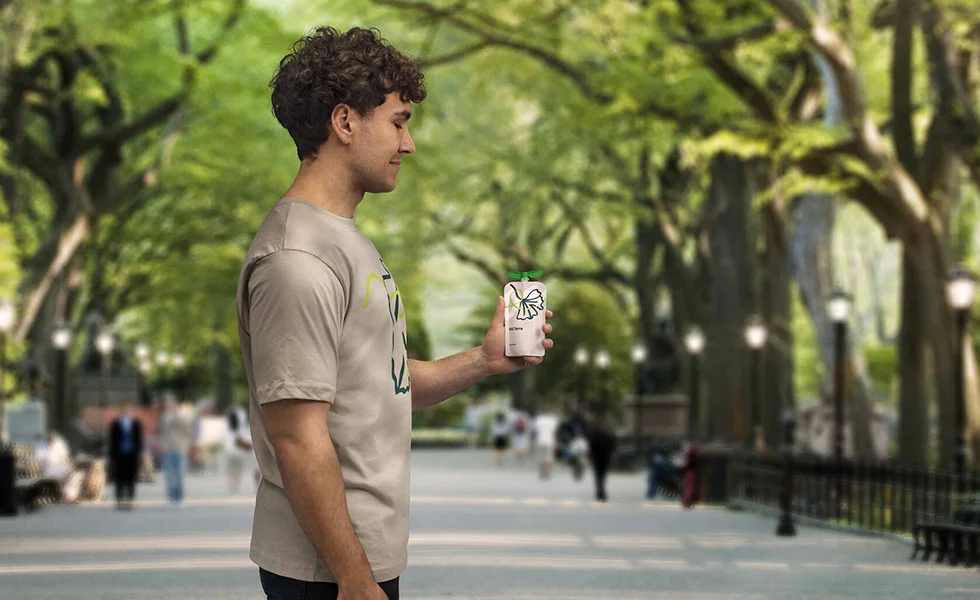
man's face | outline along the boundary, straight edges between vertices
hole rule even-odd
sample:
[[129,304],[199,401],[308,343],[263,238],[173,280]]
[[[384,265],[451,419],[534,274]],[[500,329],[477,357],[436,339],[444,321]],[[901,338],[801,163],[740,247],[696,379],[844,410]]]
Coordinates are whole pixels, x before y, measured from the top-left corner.
[[398,93],[394,92],[386,97],[385,103],[377,107],[367,116],[358,118],[358,127],[351,146],[354,175],[362,190],[368,193],[384,193],[393,191],[396,186],[396,179],[401,166],[401,159],[404,154],[411,154],[415,152],[415,146],[408,129],[408,121],[412,113],[412,104],[402,101]]

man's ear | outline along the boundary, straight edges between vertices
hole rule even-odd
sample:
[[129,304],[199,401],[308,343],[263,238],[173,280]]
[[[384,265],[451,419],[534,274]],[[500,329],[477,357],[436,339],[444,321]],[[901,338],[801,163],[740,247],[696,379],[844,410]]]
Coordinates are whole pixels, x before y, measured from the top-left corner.
[[333,109],[330,122],[331,134],[336,136],[338,140],[345,145],[351,142],[353,131],[356,126],[355,122],[358,117],[355,111],[349,106],[345,104],[338,104]]

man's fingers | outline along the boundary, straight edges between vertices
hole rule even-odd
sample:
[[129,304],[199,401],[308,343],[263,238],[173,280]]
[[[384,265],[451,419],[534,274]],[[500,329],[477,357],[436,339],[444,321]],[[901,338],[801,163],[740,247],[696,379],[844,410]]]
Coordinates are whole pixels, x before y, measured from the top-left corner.
[[544,348],[549,349],[553,347],[554,345],[554,341],[550,339],[546,339],[543,343]]
[[547,309],[545,315],[546,319],[550,319],[553,315],[553,311]]
[[549,324],[547,324],[543,326],[543,330],[546,334],[550,334],[553,330],[553,326]]

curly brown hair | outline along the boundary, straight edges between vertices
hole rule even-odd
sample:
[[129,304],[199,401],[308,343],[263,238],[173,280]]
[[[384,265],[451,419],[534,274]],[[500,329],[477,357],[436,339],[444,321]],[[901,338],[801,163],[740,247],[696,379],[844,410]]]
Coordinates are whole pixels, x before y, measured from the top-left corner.
[[328,138],[331,114],[338,104],[347,104],[363,116],[369,116],[374,108],[384,103],[387,95],[395,91],[400,92],[402,101],[420,103],[427,97],[418,61],[403,54],[389,44],[376,29],[352,28],[343,34],[331,27],[321,27],[297,41],[288,55],[283,58],[271,83],[273,114],[294,140],[300,160],[316,157],[318,149]]

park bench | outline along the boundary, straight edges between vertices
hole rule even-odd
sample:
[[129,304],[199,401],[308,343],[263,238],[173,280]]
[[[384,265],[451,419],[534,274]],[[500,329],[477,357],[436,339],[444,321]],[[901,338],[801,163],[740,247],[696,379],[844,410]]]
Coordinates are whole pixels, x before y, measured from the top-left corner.
[[937,562],[949,561],[949,564],[955,566],[961,564],[972,566],[980,563],[980,527],[960,523],[950,520],[944,520],[935,522],[916,522],[913,527],[914,548],[911,559],[915,558],[922,551],[922,561],[928,561],[933,551],[937,551]]
[[59,501],[61,494],[61,481],[44,476],[42,466],[34,457],[30,447],[14,445],[13,450],[15,458],[15,473],[14,492],[16,505],[24,507],[27,511],[32,511],[44,505]]

